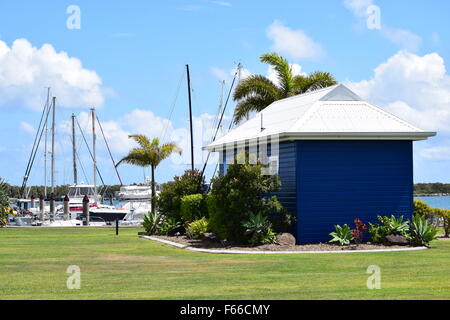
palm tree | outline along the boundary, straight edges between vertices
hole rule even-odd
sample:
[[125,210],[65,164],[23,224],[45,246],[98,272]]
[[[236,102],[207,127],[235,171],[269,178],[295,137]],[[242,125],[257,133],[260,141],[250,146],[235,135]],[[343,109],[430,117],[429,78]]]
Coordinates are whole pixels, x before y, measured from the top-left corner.
[[143,135],[131,135],[128,137],[134,139],[138,143],[140,147],[134,148],[122,159],[115,165],[118,166],[122,163],[126,163],[143,167],[151,166],[151,185],[152,191],[151,208],[153,213],[155,206],[154,197],[156,193],[155,188],[155,169],[161,162],[172,154],[177,153],[181,155],[182,151],[175,143],[169,143],[161,145],[158,138],[154,138],[152,141],[147,137]]
[[234,115],[234,122],[237,123],[246,117],[250,112],[255,111],[259,112],[275,101],[310,91],[334,85],[337,83],[332,73],[316,71],[306,76],[302,75],[298,75],[294,76],[291,67],[286,59],[275,53],[268,53],[261,56],[260,61],[273,67],[277,74],[279,85],[277,85],[272,81],[266,77],[261,75],[252,75],[242,81],[237,87],[234,93],[234,100],[239,101],[236,107]]

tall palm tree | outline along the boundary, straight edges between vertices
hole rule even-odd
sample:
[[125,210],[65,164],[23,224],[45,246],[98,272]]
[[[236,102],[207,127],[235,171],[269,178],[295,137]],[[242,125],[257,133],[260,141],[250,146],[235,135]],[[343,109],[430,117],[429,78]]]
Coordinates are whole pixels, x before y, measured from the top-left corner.
[[334,85],[337,83],[332,73],[316,71],[306,76],[302,75],[293,75],[292,69],[287,60],[281,56],[275,53],[267,53],[260,57],[261,62],[268,64],[273,67],[277,74],[279,85],[276,85],[273,81],[262,75],[252,75],[242,81],[237,87],[234,93],[234,100],[238,102],[235,110],[234,121],[236,124],[246,117],[250,112],[255,111],[259,112],[275,101],[310,91]]
[[143,167],[151,166],[151,178],[152,198],[151,200],[152,208],[153,213],[155,206],[154,199],[156,193],[155,188],[155,169],[161,162],[172,154],[177,153],[181,155],[182,151],[175,143],[169,143],[161,145],[158,138],[154,138],[152,141],[147,137],[143,135],[131,135],[128,137],[134,139],[138,143],[139,147],[133,149],[122,159],[115,165],[118,166],[122,163],[126,163]]

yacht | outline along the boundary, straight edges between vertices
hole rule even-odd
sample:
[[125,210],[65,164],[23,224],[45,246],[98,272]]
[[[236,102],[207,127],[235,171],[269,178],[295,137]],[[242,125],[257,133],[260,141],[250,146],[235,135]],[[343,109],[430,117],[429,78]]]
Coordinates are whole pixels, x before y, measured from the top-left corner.
[[92,208],[97,207],[100,202],[100,195],[96,194],[94,185],[79,184],[77,185],[69,186],[68,196],[69,198],[69,212],[79,213],[83,212],[83,200],[86,195],[89,199],[89,206]]
[[151,191],[151,187],[149,186],[122,186],[117,194],[117,198],[121,201],[134,200],[151,200],[152,193]]

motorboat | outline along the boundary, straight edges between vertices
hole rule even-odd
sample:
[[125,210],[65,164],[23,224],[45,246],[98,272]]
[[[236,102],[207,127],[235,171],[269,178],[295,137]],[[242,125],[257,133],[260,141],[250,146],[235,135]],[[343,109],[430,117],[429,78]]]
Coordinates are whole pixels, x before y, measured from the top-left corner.
[[79,184],[77,185],[69,186],[68,194],[69,200],[69,211],[72,212],[81,213],[83,210],[83,200],[86,195],[89,200],[89,207],[93,208],[97,207],[100,202],[100,197],[95,191],[95,185]]
[[117,194],[117,198],[121,201],[134,200],[151,200],[152,194],[151,187],[149,186],[122,186]]

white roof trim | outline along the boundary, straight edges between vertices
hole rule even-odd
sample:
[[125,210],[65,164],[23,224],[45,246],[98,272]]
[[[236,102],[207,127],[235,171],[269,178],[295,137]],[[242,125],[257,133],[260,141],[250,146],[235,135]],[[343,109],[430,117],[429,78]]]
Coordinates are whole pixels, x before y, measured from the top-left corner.
[[[430,137],[436,136],[436,132],[419,132],[415,133],[407,132],[362,132],[358,133],[336,132],[332,133],[328,132],[301,132],[297,133],[286,133],[278,135],[278,141],[280,142],[302,140],[407,140],[418,141],[425,140]],[[232,146],[243,146],[241,145],[253,146],[258,144],[258,139],[270,139],[270,135],[268,136],[262,136],[257,138],[241,140],[222,144],[212,144],[204,147],[201,149],[213,152],[220,151]]]

